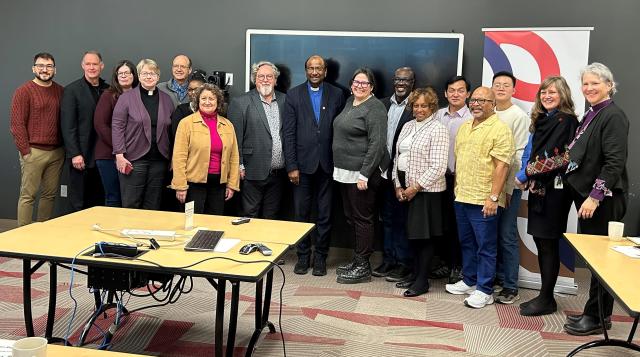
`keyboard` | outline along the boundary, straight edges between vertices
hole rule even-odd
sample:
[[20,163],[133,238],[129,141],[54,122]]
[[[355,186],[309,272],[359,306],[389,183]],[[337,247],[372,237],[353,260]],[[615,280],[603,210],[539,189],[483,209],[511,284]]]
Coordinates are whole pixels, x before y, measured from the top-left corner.
[[185,246],[184,249],[187,251],[213,251],[224,233],[224,231],[203,230],[199,230]]

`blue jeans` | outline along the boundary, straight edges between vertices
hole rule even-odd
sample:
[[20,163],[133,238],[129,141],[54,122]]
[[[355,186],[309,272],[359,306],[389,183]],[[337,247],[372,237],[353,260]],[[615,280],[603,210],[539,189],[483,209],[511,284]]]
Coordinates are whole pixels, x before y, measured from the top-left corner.
[[496,274],[497,278],[503,282],[503,287],[509,289],[517,289],[520,256],[519,258],[519,237],[517,225],[517,217],[522,195],[522,191],[514,188],[509,207],[503,210],[499,220],[498,237],[497,269]]
[[111,207],[122,207],[120,188],[120,185],[115,160],[101,159],[97,159],[96,163],[103,185],[105,193],[105,205]]
[[462,270],[464,283],[470,286],[476,285],[476,289],[486,294],[492,294],[496,263],[498,220],[500,215],[500,209],[498,209],[498,214],[490,217],[483,217],[482,208],[484,206],[464,203],[455,202],[455,208],[458,231],[462,253]]
[[383,261],[391,265],[402,264],[408,266],[413,266],[413,259],[406,234],[407,215],[408,207],[406,203],[399,202],[395,195],[395,189],[392,182],[384,180],[382,196],[383,200],[382,212],[383,228],[384,235],[383,244]]

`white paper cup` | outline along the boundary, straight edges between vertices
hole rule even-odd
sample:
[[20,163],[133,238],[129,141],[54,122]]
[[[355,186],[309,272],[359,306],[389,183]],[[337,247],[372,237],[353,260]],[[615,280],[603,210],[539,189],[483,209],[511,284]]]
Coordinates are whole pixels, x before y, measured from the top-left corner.
[[611,221],[608,224],[608,235],[610,240],[615,241],[621,241],[625,238],[623,238],[624,228],[624,223],[621,222]]
[[19,340],[15,342],[12,348],[12,352],[14,357],[46,357],[46,352],[48,341],[46,338],[40,337],[28,337]]

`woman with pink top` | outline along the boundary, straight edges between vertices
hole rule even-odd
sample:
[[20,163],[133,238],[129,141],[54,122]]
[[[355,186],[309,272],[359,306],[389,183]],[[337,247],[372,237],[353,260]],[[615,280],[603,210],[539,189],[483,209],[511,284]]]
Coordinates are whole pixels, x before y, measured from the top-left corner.
[[223,105],[223,93],[217,86],[207,83],[198,88],[194,97],[192,107],[199,109],[181,121],[177,129],[172,158],[173,176],[171,186],[176,192],[176,197],[180,203],[193,200],[195,213],[216,214],[220,215],[224,213],[224,202],[233,197],[235,191],[239,191],[239,155],[234,127],[230,121],[218,114],[219,110]]

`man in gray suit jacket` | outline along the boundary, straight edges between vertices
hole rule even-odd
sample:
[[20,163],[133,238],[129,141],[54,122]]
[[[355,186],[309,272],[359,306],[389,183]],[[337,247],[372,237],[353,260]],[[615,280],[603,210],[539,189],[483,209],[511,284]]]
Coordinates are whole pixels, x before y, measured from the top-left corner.
[[281,115],[284,111],[285,94],[274,90],[279,73],[277,68],[272,62],[262,61],[252,65],[251,80],[256,86],[256,88],[232,100],[228,109],[228,117],[233,123],[236,133],[238,143],[240,159],[240,176],[243,181],[241,191],[241,197],[243,214],[248,217],[260,217],[268,219],[276,219],[279,210],[286,174],[282,143],[282,124]]

